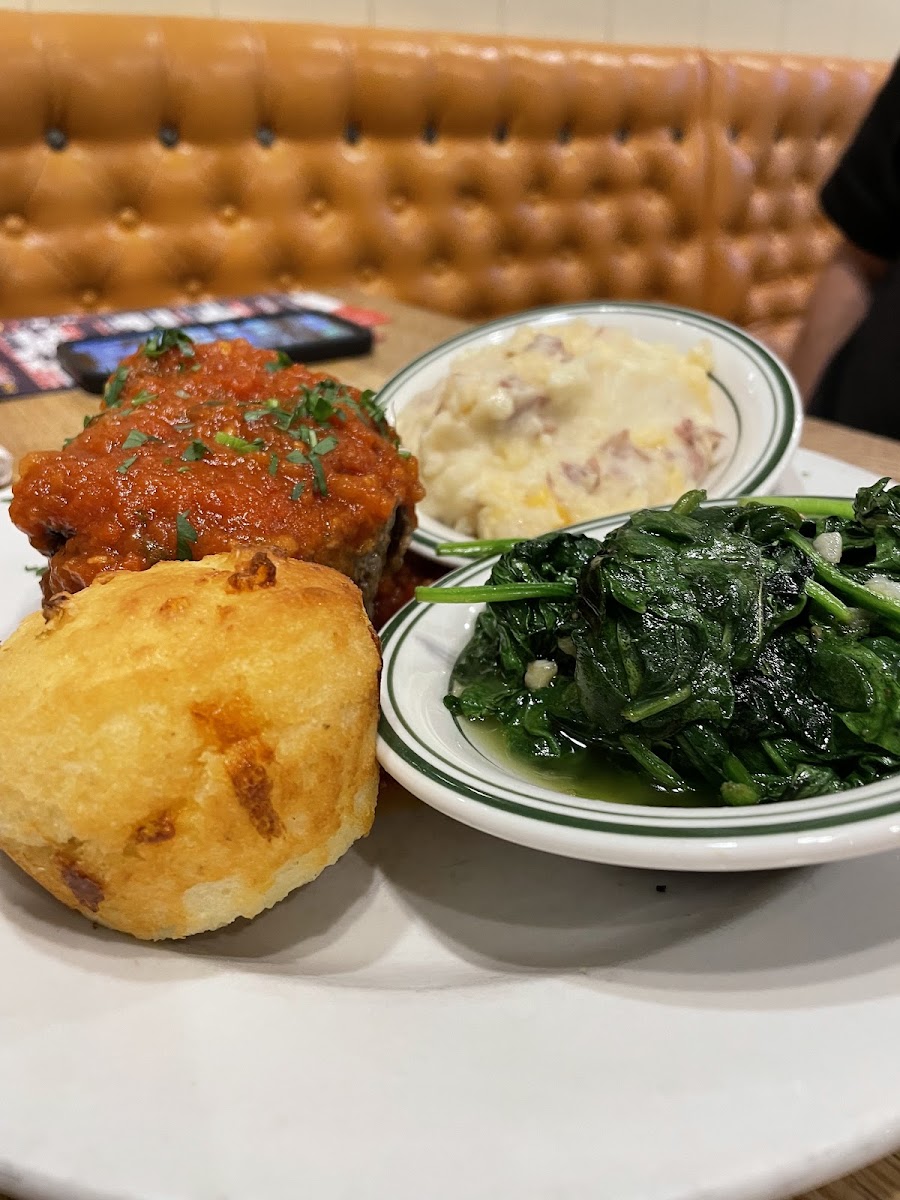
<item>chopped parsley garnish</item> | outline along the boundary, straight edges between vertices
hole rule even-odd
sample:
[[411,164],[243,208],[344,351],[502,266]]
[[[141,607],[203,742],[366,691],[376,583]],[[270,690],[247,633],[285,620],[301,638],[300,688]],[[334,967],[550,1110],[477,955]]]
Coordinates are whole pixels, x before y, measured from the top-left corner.
[[321,384],[312,389],[303,389],[300,407],[304,410],[304,414],[311,419],[323,423],[337,414],[336,402],[344,397],[343,389],[338,385]]
[[265,402],[265,406],[259,408],[246,410],[243,415],[245,421],[252,422],[259,420],[272,415],[275,410],[279,409],[279,402],[275,397]]
[[151,400],[155,400],[157,396],[156,394],[145,389],[142,389],[137,395],[131,398],[130,404],[135,407],[139,406]]
[[[330,381],[325,381],[312,388],[303,388],[299,390],[293,403],[271,398],[258,407],[248,408],[243,414],[244,420],[250,423],[261,421],[270,415],[276,428],[312,447],[320,440],[316,430],[300,422],[314,422],[321,425],[333,420],[346,421],[346,413],[337,405],[345,404],[364,417],[368,416],[350,396],[343,385]],[[337,444],[336,439],[326,439],[326,452]],[[383,425],[384,419],[377,406],[375,410],[379,422]]]
[[146,357],[153,359],[159,358],[170,349],[178,349],[184,356],[193,357],[195,353],[193,341],[184,331],[178,328],[164,329],[158,328],[153,331],[144,343],[143,352]]
[[209,448],[205,443],[199,440],[192,440],[182,453],[181,458],[188,462],[201,460],[205,455],[209,453]]
[[270,373],[287,368],[293,365],[293,361],[288,354],[281,350],[277,350],[275,359],[265,364],[265,370]]
[[121,474],[125,474],[129,469],[137,460],[137,456],[135,455],[125,459],[116,467],[116,471]]
[[350,403],[346,392],[342,385],[327,381],[310,388],[301,388],[294,403],[272,399],[266,402],[267,407],[248,410],[244,415],[246,420],[259,420],[270,414],[277,429],[297,435],[294,427],[301,421],[314,421],[322,425],[332,419],[346,420],[346,416],[337,405],[338,401]]
[[122,448],[127,450],[138,447],[148,442],[161,442],[160,438],[145,433],[137,429],[132,429],[122,443]]
[[364,410],[377,425],[382,426],[386,425],[386,417],[383,409],[377,401],[375,392],[370,389],[366,389],[361,393],[359,403]]
[[400,458],[408,459],[412,456],[410,451],[403,448],[399,448],[397,452]]
[[0,502],[9,505],[12,501],[12,496],[5,496],[0,498]]
[[307,433],[311,435],[311,439],[303,438],[309,446],[308,451],[296,450],[290,452],[286,457],[287,461],[296,464],[307,465],[312,469],[314,486],[319,494],[326,495],[328,491],[326,478],[321,459],[326,454],[332,451],[338,444],[338,440],[332,436],[328,436],[320,441],[316,440],[316,436],[313,430],[306,429]]
[[296,412],[287,410],[280,408],[273,409],[271,413],[275,427],[284,432],[288,432]]
[[290,431],[291,436],[302,441],[310,448],[321,454],[328,453],[338,445],[338,439],[332,435],[320,439],[314,428],[310,426],[302,426],[297,429]]
[[[382,435],[392,437],[383,408],[376,402],[374,390],[366,390],[361,393],[358,401],[348,396],[343,398],[343,402],[353,409],[361,418],[370,420]],[[396,444],[396,438],[394,434],[392,439]]]
[[320,495],[327,495],[327,482],[321,460],[318,454],[313,453],[310,457],[310,464],[313,470],[314,484]]
[[273,453],[270,457],[268,468],[268,472],[271,476],[275,476],[278,471],[278,464],[279,462],[277,454]]
[[45,566],[26,565],[24,569],[27,572],[37,575],[39,577],[43,577],[46,573],[49,567]]
[[295,501],[302,495],[305,490],[305,481],[298,481],[293,486],[290,497],[291,501]]
[[[121,404],[121,394],[129,375],[129,368],[121,365],[109,378],[104,389],[103,398],[106,408],[116,407]],[[85,427],[88,422],[87,417]]]
[[215,441],[220,444],[229,448],[240,454],[246,454],[255,452],[265,448],[265,443],[263,439],[259,438],[249,441],[236,435],[220,432],[215,435]]
[[176,521],[176,559],[181,560],[193,560],[192,546],[196,543],[198,536],[196,529],[192,526],[187,512],[177,514]]

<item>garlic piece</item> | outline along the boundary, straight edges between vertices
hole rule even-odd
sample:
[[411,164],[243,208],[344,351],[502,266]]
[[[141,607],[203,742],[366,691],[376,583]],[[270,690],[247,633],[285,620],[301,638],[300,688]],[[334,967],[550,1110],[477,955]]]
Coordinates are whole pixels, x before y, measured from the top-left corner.
[[532,690],[536,690],[547,686],[558,673],[557,663],[551,660],[538,659],[529,663],[524,676],[524,682],[526,687]]
[[827,531],[818,535],[813,541],[813,547],[821,557],[831,564],[836,564],[841,561],[843,546],[842,535],[837,531]]
[[884,576],[877,575],[872,577],[866,582],[865,587],[874,594],[896,602],[900,602],[900,582],[888,578]]

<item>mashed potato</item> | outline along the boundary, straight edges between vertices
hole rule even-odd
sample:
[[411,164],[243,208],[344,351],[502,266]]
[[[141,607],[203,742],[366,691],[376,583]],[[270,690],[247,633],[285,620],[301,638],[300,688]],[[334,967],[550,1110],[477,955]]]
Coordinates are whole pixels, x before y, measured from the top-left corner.
[[420,510],[464,534],[484,538],[530,536],[593,517],[671,501],[703,480],[712,466],[721,435],[714,427],[708,372],[712,365],[710,349],[700,345],[686,354],[668,345],[646,343],[619,329],[597,327],[583,320],[574,320],[545,331],[525,325],[505,342],[460,354],[439,390],[417,398],[398,414],[396,424],[404,445],[417,456],[426,496]]

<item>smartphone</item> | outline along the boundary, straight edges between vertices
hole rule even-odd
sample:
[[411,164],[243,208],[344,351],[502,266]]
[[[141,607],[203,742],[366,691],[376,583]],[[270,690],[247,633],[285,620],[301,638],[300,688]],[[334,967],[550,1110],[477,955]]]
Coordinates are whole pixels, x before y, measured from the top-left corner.
[[[243,338],[256,347],[284,351],[293,361],[304,363],[362,355],[372,352],[372,330],[334,315],[312,310],[293,310],[279,313],[181,325],[184,332],[197,343]],[[79,386],[90,392],[101,393],[109,376],[124,358],[140,347],[148,336],[148,331],[122,334],[101,335],[63,342],[57,348],[57,356],[61,366]]]

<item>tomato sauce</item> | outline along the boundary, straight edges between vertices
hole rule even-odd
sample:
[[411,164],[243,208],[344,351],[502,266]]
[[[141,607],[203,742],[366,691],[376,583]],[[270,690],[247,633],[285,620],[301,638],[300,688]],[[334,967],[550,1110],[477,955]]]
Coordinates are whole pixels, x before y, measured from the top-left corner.
[[238,340],[197,346],[179,334],[168,334],[153,355],[143,348],[124,361],[108,383],[101,411],[59,451],[36,452],[23,458],[10,512],[13,521],[51,561],[43,583],[45,598],[81,589],[102,572],[118,569],[141,570],[162,559],[195,558],[249,544],[273,546],[292,556],[321,562],[356,578],[377,559],[390,571],[398,569],[414,520],[414,505],[422,496],[416,460],[399,449],[397,439],[369,395]]

